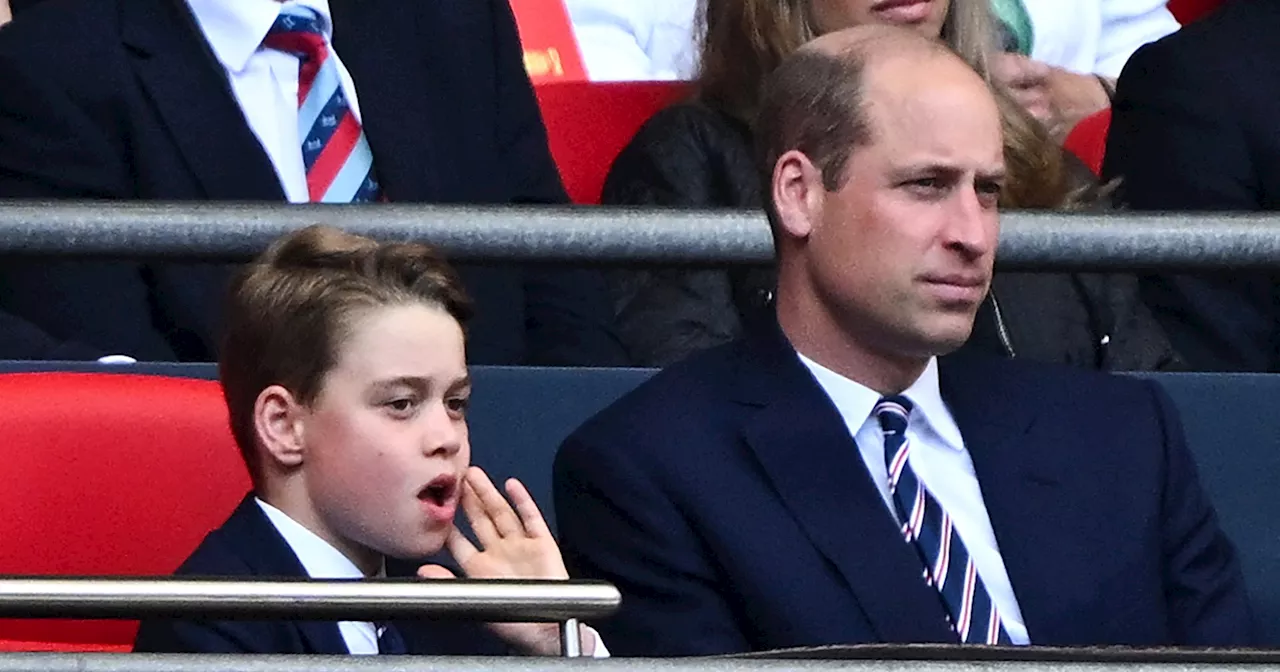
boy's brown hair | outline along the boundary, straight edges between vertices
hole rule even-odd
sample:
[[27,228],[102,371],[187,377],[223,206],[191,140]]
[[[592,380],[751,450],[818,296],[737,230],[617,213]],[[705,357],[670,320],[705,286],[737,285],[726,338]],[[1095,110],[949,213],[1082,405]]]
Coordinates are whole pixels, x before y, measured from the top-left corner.
[[456,273],[431,246],[404,242],[380,242],[325,226],[310,226],[279,239],[239,273],[232,282],[224,314],[225,325],[219,361],[219,374],[228,408],[232,432],[256,486],[261,471],[255,437],[254,407],[261,391],[272,385],[282,385],[303,405],[314,402],[357,316],[378,307],[420,303],[441,308],[464,326],[473,309]]

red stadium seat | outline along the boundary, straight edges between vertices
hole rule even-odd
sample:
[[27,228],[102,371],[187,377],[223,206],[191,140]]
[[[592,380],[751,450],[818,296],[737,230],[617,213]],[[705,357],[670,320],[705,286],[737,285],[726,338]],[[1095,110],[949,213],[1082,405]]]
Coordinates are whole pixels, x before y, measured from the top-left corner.
[[1184,25],[1203,17],[1224,3],[1227,0],[1169,0],[1167,7],[1179,22]]
[[[115,374],[38,373],[0,375],[0,474],[0,574],[35,575],[170,575],[210,529],[219,525],[249,488],[248,476],[230,432],[220,386],[215,381]],[[0,620],[0,650],[120,651],[130,649],[137,623],[120,621]]]
[[1064,147],[1087,164],[1096,175],[1100,175],[1102,167],[1111,117],[1111,108],[1106,108],[1081,120],[1068,134],[1064,141]]
[[614,159],[643,123],[659,110],[688,95],[690,86],[684,82],[641,82],[619,83],[549,82],[536,87],[543,118],[548,131],[551,150],[571,199],[577,204],[598,204],[606,175]]

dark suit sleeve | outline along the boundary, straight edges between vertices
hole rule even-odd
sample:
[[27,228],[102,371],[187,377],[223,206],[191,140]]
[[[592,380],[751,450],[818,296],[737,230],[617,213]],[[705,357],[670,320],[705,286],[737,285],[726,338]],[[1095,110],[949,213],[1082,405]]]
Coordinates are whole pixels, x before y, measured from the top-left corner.
[[288,652],[288,649],[266,646],[271,641],[262,637],[262,628],[259,623],[256,628],[249,622],[201,622],[157,620],[142,622],[136,636],[133,651],[155,653],[232,653],[265,654]]
[[[622,366],[627,364],[626,355],[612,328],[612,316],[602,274],[596,269],[566,267],[546,268],[528,267],[525,274],[527,364],[574,366]],[[506,0],[491,0],[494,23],[494,36],[499,112],[497,133],[501,169],[505,171],[510,189],[510,200],[515,203],[566,204],[568,200],[548,144],[547,134],[533,89],[523,65],[523,54],[512,10]]]
[[[1247,135],[1247,104],[1234,98],[1237,92],[1258,86],[1254,81],[1238,81],[1248,71],[1243,64],[1224,66],[1205,51],[1214,43],[1178,44],[1166,40],[1142,47],[1127,64],[1119,80],[1104,168],[1106,178],[1120,177],[1119,198],[1124,205],[1138,210],[1249,211],[1264,208],[1263,192]],[[1279,317],[1272,277],[1257,273],[1146,276],[1142,280],[1142,294],[1189,367],[1204,370],[1272,370],[1276,365],[1276,324]]]
[[716,573],[701,542],[670,498],[628,456],[627,448],[583,442],[572,436],[561,448],[554,465],[553,482],[557,524],[566,564],[572,577],[611,581],[624,596],[618,613],[596,625],[612,654],[620,656],[677,656],[718,654],[751,650],[745,634],[738,629],[727,597],[718,590]]
[[[94,199],[130,197],[122,137],[102,130],[120,121],[112,119],[108,100],[110,83],[88,78],[80,83],[76,99],[66,90],[66,75],[53,69],[42,56],[49,46],[15,23],[0,35],[0,199]],[[124,262],[45,260],[0,262],[0,307],[28,323],[2,341],[22,340],[33,357],[87,358],[91,352],[125,354],[140,358],[171,359],[171,352],[151,326],[150,292],[136,264]]]
[[1170,626],[1176,644],[1194,646],[1246,646],[1254,643],[1254,629],[1242,573],[1234,547],[1219,527],[1216,514],[1199,482],[1192,456],[1186,444],[1180,420],[1173,402],[1156,382],[1146,381],[1154,396],[1164,431],[1165,466],[1164,491],[1162,495],[1163,523],[1162,549],[1165,560],[1164,581]]
[[[618,332],[635,365],[664,366],[697,351],[728,342],[742,332],[742,324],[734,301],[731,278],[724,269],[659,268],[613,270],[605,273],[615,313]],[[602,198],[603,205],[652,206],[692,208],[740,207],[727,183],[734,181],[735,171],[713,158],[705,120],[713,112],[680,105],[660,113],[644,125],[614,161],[605,182]]]
[[[0,80],[3,84],[3,93],[0,97],[0,198],[52,199],[85,198],[118,198],[126,195],[124,151],[119,138],[111,138],[104,132],[95,114],[109,114],[106,109],[90,110],[90,104],[73,99],[64,88],[63,75],[40,67],[41,53],[48,45],[33,45],[25,30],[22,35],[0,35]],[[100,82],[85,83],[90,88]]]
[[96,348],[71,341],[65,341],[52,337],[31,323],[9,314],[0,312],[0,359],[21,360],[94,360],[109,353],[104,352]]

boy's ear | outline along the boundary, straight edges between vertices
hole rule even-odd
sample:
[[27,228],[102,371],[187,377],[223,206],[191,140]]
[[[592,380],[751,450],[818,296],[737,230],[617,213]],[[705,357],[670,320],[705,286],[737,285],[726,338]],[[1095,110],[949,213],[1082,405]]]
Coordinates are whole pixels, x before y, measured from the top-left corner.
[[303,416],[304,406],[298,402],[290,391],[279,385],[273,385],[264,389],[257,397],[254,408],[254,421],[256,438],[264,453],[263,460],[286,470],[302,465],[305,455],[303,436]]

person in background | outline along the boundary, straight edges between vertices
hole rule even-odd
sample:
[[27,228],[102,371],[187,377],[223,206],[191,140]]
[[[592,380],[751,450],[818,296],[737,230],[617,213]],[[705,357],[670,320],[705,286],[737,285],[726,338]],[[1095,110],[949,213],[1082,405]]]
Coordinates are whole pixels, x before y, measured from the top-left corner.
[[[471,389],[465,358],[464,327],[472,309],[458,276],[429,246],[411,243],[382,243],[318,225],[282,237],[232,283],[219,373],[233,432],[254,487],[223,525],[209,534],[176,573],[182,576],[364,578],[394,575],[393,561],[408,561],[422,578],[453,579],[455,570],[425,559],[445,549],[463,575],[473,578],[568,579],[558,548],[536,504],[518,480],[505,483],[515,509],[471,461],[466,412]],[[154,620],[140,624],[135,651],[189,653],[502,655],[510,647],[521,653],[556,655],[561,648],[558,623],[494,624],[486,629],[473,624],[429,621],[406,622],[202,621]],[[461,506],[481,546],[473,545],[453,523]],[[591,630],[584,629],[584,653],[607,655]]]
[[1180,25],[1166,7],[1166,0],[990,0],[1000,28],[1001,53],[993,58],[993,74],[1033,116],[1045,123],[1055,137],[1060,139],[1081,119],[1109,106],[1114,95],[1116,79],[1131,55],[1140,47],[1178,30]]
[[[0,35],[0,199],[296,203],[558,204],[567,202],[523,60],[514,18],[506,0],[404,3],[399,0],[42,0],[20,10]],[[221,297],[232,270],[229,266],[165,261],[4,260],[0,265],[0,309],[28,321],[57,341],[78,341],[109,353],[156,361],[214,361]],[[459,267],[478,306],[468,349],[474,364],[617,365],[625,356],[613,333],[603,279],[598,270],[505,263]]]
[[695,66],[696,45],[690,34],[697,10],[697,0],[563,0],[573,26],[573,31],[589,77],[593,81],[634,81],[687,79]]
[[[901,24],[930,39],[940,38],[979,72],[988,76],[994,30],[986,0],[934,0],[911,7],[920,15],[878,10],[863,0],[707,0],[707,31],[694,100],[661,111],[646,123],[616,159],[605,182],[602,201],[609,205],[759,208],[765,199],[752,152],[758,93],[765,77],[809,37],[854,25]],[[1108,370],[1149,370],[1175,367],[1178,357],[1138,297],[1135,277],[1116,274],[998,274],[967,347],[1006,355]],[[728,342],[750,324],[771,318],[775,276],[773,269],[739,267],[731,269],[650,268],[609,271],[607,276],[617,315],[617,328],[634,364],[661,367],[700,349]],[[1104,207],[1107,198],[1088,169],[1058,147],[1046,130],[1008,96],[1000,95],[1008,179],[1004,182],[1001,206],[1012,209],[1065,210]]]
[[[1177,30],[1179,25],[1162,0],[988,0],[999,21],[999,35],[991,65],[991,76],[1010,90],[1021,105],[1050,128],[1052,135],[1059,140],[1081,119],[1108,106],[1116,79],[1129,56],[1139,47]],[[590,78],[595,81],[698,79],[696,52],[706,33],[702,21],[706,0],[565,0]],[[886,0],[830,0],[825,4],[858,7],[860,12],[913,21],[957,0],[920,0],[916,2],[890,2]]]
[[862,26],[822,36],[785,59],[763,86],[756,147],[779,269],[775,315],[736,342],[695,355],[660,372],[577,429],[561,446],[553,468],[555,507],[565,561],[574,576],[611,581],[624,596],[619,611],[597,624],[618,655],[693,656],[830,645],[929,643],[1064,646],[1246,646],[1253,642],[1252,617],[1239,562],[1202,488],[1173,403],[1156,381],[954,351],[965,341],[990,283],[999,234],[998,201],[1005,176],[1000,113],[986,83],[941,43],[893,26]]
[[0,0],[0,26],[8,22],[12,19],[12,13],[9,5],[8,0]]
[[[1231,0],[1211,15],[1135,53],[1120,78],[1103,168],[1104,176],[1120,179],[1119,199],[1126,207],[1141,211],[1240,212],[1280,211],[1280,76],[1280,4],[1271,0]],[[1153,274],[1142,277],[1142,294],[1191,368],[1198,370],[1280,372],[1280,277],[1274,272],[1255,270],[1188,274]]]

